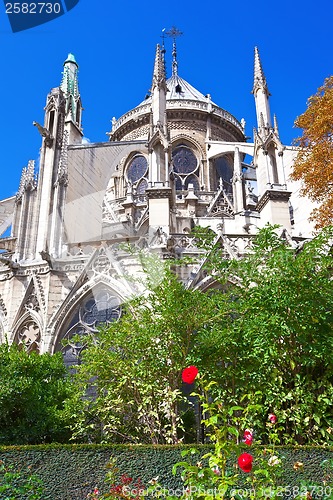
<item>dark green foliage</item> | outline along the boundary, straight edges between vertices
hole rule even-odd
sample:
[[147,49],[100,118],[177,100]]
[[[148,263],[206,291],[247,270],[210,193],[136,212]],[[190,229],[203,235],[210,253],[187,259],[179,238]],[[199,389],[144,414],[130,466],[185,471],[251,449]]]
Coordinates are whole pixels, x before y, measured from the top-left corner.
[[17,345],[1,344],[0,349],[0,444],[24,444],[29,443],[34,444],[54,441],[61,442],[68,440],[70,436],[63,413],[63,403],[68,394],[68,382],[66,378],[66,371],[61,354],[52,355],[46,354],[40,355],[36,353],[28,354],[25,350],[21,350]]
[[31,474],[31,471],[29,467],[25,469],[21,470],[11,465],[6,465],[2,460],[0,463],[0,498],[7,500],[13,500],[17,499],[26,500],[41,500],[43,497],[43,487],[42,482],[35,474]]
[[250,255],[244,259],[219,262],[216,257],[221,250],[215,249],[209,263],[213,266],[216,277],[220,282],[224,292],[216,292],[212,298],[216,303],[216,318],[198,332],[198,339],[192,359],[210,378],[218,382],[221,399],[228,405],[235,403],[262,405],[262,410],[249,418],[248,426],[253,427],[263,443],[267,434],[265,422],[270,411],[278,416],[278,435],[282,443],[324,443],[331,441],[333,422],[333,331],[332,230],[328,229],[299,248],[293,249],[276,234],[276,228],[268,226],[259,232]]
[[[40,445],[21,447],[0,447],[0,459],[19,468],[31,467],[31,473],[37,474],[42,481],[44,486],[43,500],[83,500],[97,485],[102,491],[107,470],[107,465],[111,457],[115,458],[120,474],[128,474],[136,481],[139,477],[146,486],[153,477],[159,476],[159,481],[165,487],[175,489],[181,487],[182,483],[179,476],[172,476],[172,468],[175,463],[182,460],[181,451],[191,446],[150,446],[100,445]],[[321,483],[323,479],[323,470],[320,466],[324,459],[331,460],[333,455],[332,448],[328,448],[304,446],[305,447],[277,447],[278,454],[285,457],[285,463],[281,485],[299,485],[301,480],[306,480]],[[303,469],[295,472],[293,465],[298,461],[304,464]],[[201,455],[210,449],[208,445],[198,447]],[[255,447],[250,451],[255,453]]]

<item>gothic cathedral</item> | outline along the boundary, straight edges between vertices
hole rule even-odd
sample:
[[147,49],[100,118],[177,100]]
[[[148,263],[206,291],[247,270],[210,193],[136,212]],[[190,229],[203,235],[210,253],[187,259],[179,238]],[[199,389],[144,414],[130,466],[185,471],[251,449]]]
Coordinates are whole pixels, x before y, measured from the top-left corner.
[[[308,219],[311,208],[309,201],[299,196],[299,185],[288,180],[295,155],[294,148],[281,144],[276,117],[271,117],[268,88],[257,49],[255,49],[253,93],[258,123],[251,143],[245,135],[245,122],[237,119],[182,78],[178,71],[176,44],[174,39],[171,78],[166,77],[164,46],[157,46],[150,92],[143,101],[118,119],[113,118],[108,142],[88,144],[83,138],[81,124],[82,106],[78,83],[78,65],[72,53],[66,58],[61,85],[52,89],[47,97],[44,125],[33,122],[41,135],[41,154],[38,175],[33,160],[24,168],[16,196],[0,201],[0,250],[0,341],[18,342],[28,350],[53,353],[62,350],[67,365],[74,363],[82,347],[69,341],[74,334],[95,333],[98,323],[118,320],[122,303],[143,291],[139,281],[129,278],[141,274],[139,260],[124,248],[128,243],[162,260],[200,254],[191,230],[196,226],[209,227],[215,232],[225,258],[238,258],[247,252],[254,234],[268,222],[280,225],[280,230],[291,244],[310,237],[313,229]],[[180,277],[188,286],[206,290],[214,286],[214,280],[202,273],[198,264],[186,268]],[[9,226],[12,234],[6,236]]]

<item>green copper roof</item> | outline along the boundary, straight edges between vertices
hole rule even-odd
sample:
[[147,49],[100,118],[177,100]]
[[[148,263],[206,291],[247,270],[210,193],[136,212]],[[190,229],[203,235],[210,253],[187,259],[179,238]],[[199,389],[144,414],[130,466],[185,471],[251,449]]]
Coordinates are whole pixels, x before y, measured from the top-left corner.
[[80,97],[78,85],[78,65],[73,54],[69,53],[67,58],[64,64],[64,68],[62,80],[60,87],[64,94],[66,101],[66,114],[70,114],[73,122],[76,122],[77,108],[79,104]]
[[67,63],[73,63],[77,65],[78,66],[77,62],[76,61],[75,56],[71,53],[69,53],[67,58],[65,62],[64,61],[64,66]]

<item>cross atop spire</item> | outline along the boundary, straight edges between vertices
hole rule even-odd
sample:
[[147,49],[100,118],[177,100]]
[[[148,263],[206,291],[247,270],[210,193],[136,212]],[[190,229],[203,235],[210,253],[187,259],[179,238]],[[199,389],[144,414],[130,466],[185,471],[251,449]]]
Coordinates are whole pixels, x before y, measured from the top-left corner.
[[172,76],[177,76],[178,74],[177,50],[176,43],[176,38],[184,34],[174,26],[169,30],[169,31],[165,32],[165,35],[171,38],[173,38],[173,46],[172,55],[173,59],[172,64]]
[[263,71],[261,62],[259,52],[257,47],[255,47],[254,71],[254,80],[253,93],[254,93],[259,89],[257,88],[262,88],[269,96],[269,93],[265,76]]

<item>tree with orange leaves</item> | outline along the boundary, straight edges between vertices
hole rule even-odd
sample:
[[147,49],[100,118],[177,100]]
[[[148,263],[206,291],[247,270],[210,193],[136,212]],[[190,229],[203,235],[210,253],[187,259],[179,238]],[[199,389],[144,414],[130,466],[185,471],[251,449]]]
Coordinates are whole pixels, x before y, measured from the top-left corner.
[[315,223],[317,229],[333,224],[333,75],[325,80],[324,84],[320,87],[315,95],[311,96],[308,100],[307,110],[295,120],[295,126],[304,130],[302,135],[293,142],[300,148],[294,165],[291,177],[294,180],[302,180],[302,194],[306,195],[313,201],[318,202],[318,207],[313,210],[311,218]]

